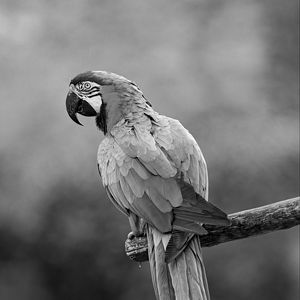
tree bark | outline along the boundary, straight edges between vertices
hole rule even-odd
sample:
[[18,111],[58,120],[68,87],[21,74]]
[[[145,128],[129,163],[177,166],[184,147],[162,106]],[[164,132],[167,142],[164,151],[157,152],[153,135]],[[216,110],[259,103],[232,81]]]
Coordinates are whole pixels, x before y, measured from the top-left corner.
[[[260,235],[279,230],[288,229],[300,224],[300,198],[296,197],[264,206],[231,214],[227,217],[231,220],[231,225],[227,226],[221,226],[203,225],[208,232],[208,234],[200,237],[202,247],[210,247],[218,244],[248,237]],[[125,252],[132,260],[140,262],[148,260],[148,255],[147,240],[145,236],[132,239],[127,239],[125,243]]]

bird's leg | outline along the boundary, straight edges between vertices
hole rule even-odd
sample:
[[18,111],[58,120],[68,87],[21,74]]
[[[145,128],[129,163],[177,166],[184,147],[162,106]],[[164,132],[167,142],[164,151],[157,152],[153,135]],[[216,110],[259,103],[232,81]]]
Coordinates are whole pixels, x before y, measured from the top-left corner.
[[129,217],[129,221],[131,229],[131,231],[128,235],[128,239],[132,239],[131,240],[136,237],[144,236],[145,226],[145,221],[141,218],[140,218],[136,215],[132,213],[130,213]]

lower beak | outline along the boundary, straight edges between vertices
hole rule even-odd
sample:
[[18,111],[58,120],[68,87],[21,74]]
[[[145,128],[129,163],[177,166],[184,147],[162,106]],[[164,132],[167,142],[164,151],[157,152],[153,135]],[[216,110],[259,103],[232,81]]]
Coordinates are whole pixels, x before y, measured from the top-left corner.
[[80,125],[82,125],[79,121],[76,114],[78,113],[85,116],[96,116],[97,114],[96,112],[90,104],[86,101],[79,98],[74,92],[70,91],[67,96],[66,101],[66,108],[69,115],[72,120],[76,123]]

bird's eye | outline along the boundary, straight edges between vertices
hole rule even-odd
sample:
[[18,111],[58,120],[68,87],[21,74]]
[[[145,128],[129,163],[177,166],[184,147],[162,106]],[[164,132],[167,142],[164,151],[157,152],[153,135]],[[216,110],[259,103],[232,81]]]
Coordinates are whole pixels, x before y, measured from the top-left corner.
[[91,84],[89,82],[85,82],[84,84],[84,88],[85,90],[89,90],[91,88]]

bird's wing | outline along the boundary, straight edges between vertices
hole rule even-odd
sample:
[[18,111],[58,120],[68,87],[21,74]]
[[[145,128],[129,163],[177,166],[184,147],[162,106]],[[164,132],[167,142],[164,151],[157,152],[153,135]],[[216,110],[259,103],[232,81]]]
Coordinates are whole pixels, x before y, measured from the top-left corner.
[[208,198],[208,176],[206,163],[202,153],[197,143],[191,134],[184,128],[180,122],[171,118],[163,117],[161,124],[156,131],[154,137],[160,148],[163,148],[170,160],[174,162],[178,170],[177,183],[179,185],[183,200],[181,205],[173,209],[173,230],[171,238],[167,246],[165,256],[166,261],[170,261],[177,257],[185,248],[195,233],[200,234],[206,234],[206,230],[202,227],[202,223],[211,224],[227,225],[229,222],[225,213],[213,205],[207,202]]
[[169,232],[173,229],[190,232],[203,233],[201,223],[219,224],[225,221],[225,214],[203,199],[207,194],[207,187],[208,183],[206,165],[200,149],[194,139],[178,121],[165,117],[160,117],[159,121],[153,124],[148,119],[133,127],[128,127],[121,124],[112,133],[113,137],[108,140],[109,147],[100,146],[98,154],[98,162],[103,182],[116,203],[124,210],[129,210],[143,218],[162,232]]
[[154,176],[144,167],[137,157],[131,157],[123,151],[123,149],[112,139],[107,138],[101,144],[98,151],[98,164],[103,183],[109,195],[109,197],[113,199],[113,203],[122,211],[126,213],[131,212],[142,218],[162,232],[170,232],[172,229],[172,206],[169,200],[175,200],[179,197],[181,197],[180,190],[175,181],[173,183],[172,178],[161,178]]
[[167,156],[175,165],[180,174],[180,178],[185,182],[192,186],[195,192],[207,200],[208,196],[208,183],[207,166],[201,151],[197,143],[193,137],[182,125],[179,121],[168,117],[163,117],[160,121],[161,125],[155,130],[154,138],[158,146],[165,152]]

